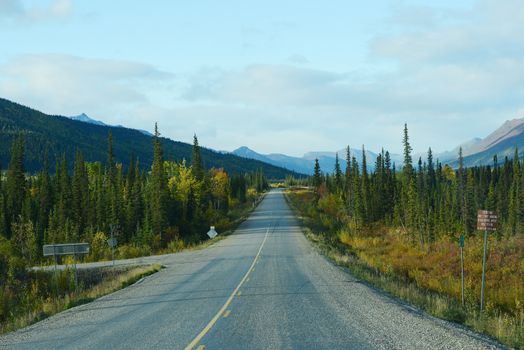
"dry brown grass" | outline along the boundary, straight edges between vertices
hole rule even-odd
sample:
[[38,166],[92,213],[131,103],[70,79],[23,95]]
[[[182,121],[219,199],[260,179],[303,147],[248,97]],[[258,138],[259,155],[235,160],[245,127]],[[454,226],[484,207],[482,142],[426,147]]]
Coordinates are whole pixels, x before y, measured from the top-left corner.
[[[18,313],[11,316],[7,321],[0,325],[0,334],[20,329],[72,307],[90,302],[102,296],[109,294],[126,287],[146,276],[157,272],[162,268],[161,265],[156,264],[122,269],[115,269],[110,273],[106,273],[101,280],[84,289],[82,286],[82,280],[79,281],[81,286],[77,292],[67,293],[54,298],[50,296],[43,298],[38,296],[38,291],[34,291],[35,296],[32,296],[33,301],[30,308],[17,309]],[[47,277],[50,281],[54,278],[52,272],[47,272]],[[89,278],[90,271],[83,271],[84,277]],[[99,273],[98,269],[95,269],[90,273],[95,274]],[[35,288],[33,283],[33,289]]]
[[480,314],[479,307],[482,237],[470,237],[466,242],[465,256],[466,282],[466,304],[463,308],[460,302],[460,261],[457,244],[447,241],[443,239],[426,245],[422,248],[394,230],[374,227],[371,233],[357,234],[353,231],[344,229],[337,232],[329,232],[315,221],[317,208],[312,205],[312,192],[302,191],[287,192],[288,200],[306,227],[306,236],[326,255],[336,263],[346,267],[356,276],[383,290],[420,308],[434,316],[464,324],[475,330],[491,336],[509,346],[524,350],[524,259],[522,254],[524,247],[524,237],[520,236],[498,239],[491,238],[487,272],[488,278],[486,292],[487,299],[486,310]]

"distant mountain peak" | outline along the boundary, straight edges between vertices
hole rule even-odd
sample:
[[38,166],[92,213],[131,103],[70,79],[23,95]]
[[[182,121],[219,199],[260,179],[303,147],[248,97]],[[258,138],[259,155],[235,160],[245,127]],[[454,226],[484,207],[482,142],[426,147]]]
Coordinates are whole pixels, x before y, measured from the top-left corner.
[[71,119],[77,121],[88,123],[96,125],[107,126],[107,124],[106,124],[101,121],[90,118],[87,114],[83,113],[80,114],[80,115],[68,117]]
[[[338,153],[340,165],[345,171],[345,165],[346,149],[341,149],[335,152],[329,151],[318,151],[305,153],[303,157],[290,156],[285,154],[277,153],[264,154],[258,153],[246,146],[242,146],[231,152],[236,155],[241,157],[255,159],[304,174],[313,174],[315,158],[319,160],[322,171],[327,172],[333,171],[336,160],[336,154]],[[379,154],[366,150],[366,156],[368,159],[368,168],[372,169],[374,166],[374,161]],[[362,165],[362,149],[357,149],[351,148],[351,153],[357,160]],[[396,163],[401,161],[401,155],[391,154],[392,163]]]
[[240,152],[249,151],[254,152],[253,150],[246,146],[242,146],[238,148],[231,153]]
[[476,144],[469,148],[467,154],[473,154],[485,151],[505,141],[513,138],[524,133],[524,118],[515,118],[517,119],[508,120],[503,123],[500,127]]
[[231,152],[233,154],[247,158],[259,159],[260,158],[264,156],[260,154],[246,146],[242,146],[238,148]]
[[[102,126],[112,126],[120,128],[128,128],[122,125],[110,125],[98,120],[91,118],[86,114],[85,113],[81,113],[80,115],[68,117],[69,119],[90,124]],[[139,129],[133,129],[138,131],[147,136],[153,136],[153,134],[145,130]]]

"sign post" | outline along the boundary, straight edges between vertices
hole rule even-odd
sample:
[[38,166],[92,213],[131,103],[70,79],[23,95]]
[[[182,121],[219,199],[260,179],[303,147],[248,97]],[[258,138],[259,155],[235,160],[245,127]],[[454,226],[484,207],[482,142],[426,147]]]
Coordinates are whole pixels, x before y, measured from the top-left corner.
[[74,246],[73,249],[74,268],[75,280],[75,292],[79,291],[78,290],[78,276],[76,260],[76,246]]
[[482,273],[481,290],[481,294],[480,311],[483,311],[485,295],[484,296],[485,284],[485,273],[486,265],[487,245],[488,231],[495,231],[498,217],[494,211],[480,210],[478,211],[477,226],[477,230],[484,230],[484,239],[483,258]]
[[115,237],[115,233],[118,229],[119,227],[120,226],[111,224],[110,227],[111,238],[108,240],[107,241],[108,245],[111,247],[112,251],[112,262],[113,268],[115,265],[115,259],[114,255],[115,251],[115,248],[117,244],[117,241]]
[[460,237],[460,248],[461,268],[461,296],[462,306],[466,305],[465,304],[464,291],[464,257],[463,253],[464,247],[464,236],[463,233]]
[[88,243],[71,243],[69,244],[51,244],[43,246],[43,256],[53,256],[54,260],[55,279],[56,277],[56,269],[57,271],[56,262],[57,256],[66,255],[73,255],[74,257],[75,286],[76,289],[78,285],[78,278],[76,260],[76,254],[85,254],[89,253],[89,248],[90,248]]
[[57,267],[57,256],[55,252],[55,248],[53,245],[53,251],[54,269],[55,287],[56,296],[58,297],[59,292],[58,287]]

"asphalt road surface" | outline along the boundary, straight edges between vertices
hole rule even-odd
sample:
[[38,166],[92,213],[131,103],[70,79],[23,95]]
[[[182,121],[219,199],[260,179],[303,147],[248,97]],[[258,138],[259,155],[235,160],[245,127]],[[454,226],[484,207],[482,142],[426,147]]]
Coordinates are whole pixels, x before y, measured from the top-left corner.
[[234,234],[205,249],[152,258],[168,267],[127,288],[84,305],[63,312],[24,329],[0,337],[0,348],[17,349],[281,349],[471,349],[500,348],[500,344],[457,325],[433,318],[382,293],[371,288],[332,264],[314,250],[302,233],[281,192],[276,190],[268,194],[249,219],[244,222]]

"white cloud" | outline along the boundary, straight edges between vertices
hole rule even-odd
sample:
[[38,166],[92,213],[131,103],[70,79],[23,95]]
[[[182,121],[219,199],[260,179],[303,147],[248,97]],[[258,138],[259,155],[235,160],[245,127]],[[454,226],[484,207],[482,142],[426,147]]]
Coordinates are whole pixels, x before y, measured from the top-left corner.
[[[416,150],[426,150],[429,145],[438,150],[450,149],[465,139],[486,135],[504,121],[518,116],[524,108],[524,48],[521,42],[521,35],[524,31],[524,7],[520,1],[497,2],[484,0],[469,11],[455,12],[429,8],[402,8],[402,14],[394,13],[390,22],[392,34],[376,37],[369,50],[374,60],[394,62],[393,69],[368,74],[358,71],[338,72],[286,65],[259,64],[236,70],[206,69],[188,78],[188,86],[181,96],[192,103],[246,107],[245,112],[251,124],[261,113],[268,124],[260,127],[276,136],[283,130],[291,136],[281,141],[272,141],[269,147],[285,149],[313,148],[316,140],[322,140],[327,145],[338,142],[337,149],[346,143],[354,145],[365,143],[373,150],[384,146],[398,152],[400,148],[400,131],[405,120],[410,124]],[[419,15],[429,18],[427,22],[412,20]],[[298,128],[304,132],[302,136],[292,131]],[[278,125],[274,131],[267,125]],[[316,138],[305,138],[306,134]]]
[[[392,25],[389,29],[393,34],[377,37],[371,45],[372,53],[380,58],[387,58],[398,61],[402,64],[420,65],[447,62],[454,62],[465,64],[471,62],[488,61],[494,58],[517,55],[522,56],[524,52],[522,45],[522,34],[524,30],[524,4],[519,0],[498,1],[492,0],[484,0],[477,3],[471,10],[459,12],[425,7],[403,7],[392,15]],[[438,17],[438,21],[428,20],[426,25],[420,23],[416,29],[412,31],[412,22],[408,19],[404,22],[397,19],[400,11],[402,17],[411,17],[416,18],[421,11],[426,13],[425,17]]]
[[[365,143],[368,149],[377,150],[384,146],[394,152],[399,152],[403,122],[408,122],[416,151],[425,151],[430,145],[437,151],[452,148],[463,141],[476,136],[484,136],[504,121],[520,115],[524,109],[524,48],[520,39],[524,30],[524,10],[520,1],[481,1],[470,10],[456,11],[427,7],[398,7],[387,22],[389,33],[376,36],[370,47],[370,63],[386,63],[387,70],[360,70],[337,71],[315,68],[298,56],[290,56],[287,64],[254,64],[234,69],[208,67],[191,72],[177,72],[177,81],[169,74],[149,65],[133,62],[83,58],[64,55],[28,55],[15,58],[0,67],[0,95],[51,113],[62,114],[87,113],[111,123],[147,129],[157,120],[164,135],[176,139],[190,141],[194,131],[200,136],[203,145],[220,149],[232,149],[244,144],[262,152],[286,152],[298,155],[310,150],[337,150],[349,143],[356,148]],[[0,2],[0,8],[10,9],[13,14],[20,10],[19,2]],[[55,13],[66,13],[71,10],[58,6]]]
[[524,93],[524,61],[508,58],[497,58],[485,63],[460,64],[456,63],[426,64],[415,67],[402,66],[398,71],[365,76],[357,72],[340,73],[282,65],[254,65],[238,71],[226,71],[219,69],[205,69],[190,77],[188,87],[180,96],[191,101],[206,101],[264,107],[296,107],[327,106],[364,109],[377,114],[423,112],[430,114],[460,112],[471,113],[499,104],[510,106]]
[[72,11],[72,5],[71,0],[55,0],[50,6],[50,13],[53,15],[57,17],[64,17],[69,15]]
[[259,64],[249,66],[242,70],[236,71],[226,71],[219,69],[209,69],[202,70],[189,77],[187,90],[181,96],[190,100],[211,100],[232,103],[257,106],[296,106],[316,104],[322,105],[327,104],[335,104],[341,91],[339,84],[345,84],[346,74],[312,69],[307,69],[284,65],[271,65]]
[[19,15],[24,12],[24,8],[22,2],[19,0],[0,0],[0,17],[14,16]]
[[171,79],[172,75],[148,65],[133,62],[99,59],[90,59],[67,55],[46,54],[48,55],[25,55],[14,58],[0,67],[0,95],[28,105],[43,109],[47,112],[57,114],[76,114],[89,111],[104,115],[121,108],[127,110],[130,106],[147,102],[149,98],[143,88],[143,84],[154,84],[159,85]]
[[37,22],[69,18],[73,11],[73,7],[72,0],[49,0],[45,6],[35,6],[30,3],[28,4],[21,0],[0,0],[0,20],[1,18],[25,22]]

